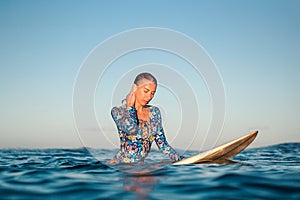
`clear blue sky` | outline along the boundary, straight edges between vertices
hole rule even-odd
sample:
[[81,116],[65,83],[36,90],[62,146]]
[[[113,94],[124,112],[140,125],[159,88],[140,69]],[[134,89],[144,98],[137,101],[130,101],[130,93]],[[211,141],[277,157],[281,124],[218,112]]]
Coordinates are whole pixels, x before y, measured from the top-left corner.
[[[219,1],[101,1],[54,0],[49,1],[17,0],[1,0],[0,5],[0,89],[1,93],[0,104],[0,148],[19,148],[78,147],[82,146],[75,130],[72,111],[72,95],[74,82],[81,64],[95,46],[109,37],[129,29],[147,27],[159,27],[171,29],[181,32],[191,37],[204,47],[216,64],[223,79],[226,92],[226,115],[224,127],[219,143],[223,143],[256,129],[261,132],[253,146],[263,146],[287,142],[300,142],[300,80],[300,1],[288,0],[284,1],[268,0],[241,1],[237,0]],[[109,112],[97,113],[99,118],[106,118],[111,121]],[[173,147],[183,148],[184,144],[174,140]],[[136,63],[133,56],[132,61],[133,65],[143,64],[143,59]],[[171,127],[172,120],[178,119],[168,118],[167,126]],[[110,121],[108,129],[115,129],[114,124]],[[145,64],[152,60],[145,55]],[[166,98],[161,92],[161,103]],[[175,136],[170,132],[166,134],[170,138]],[[125,62],[130,64],[130,55]]]

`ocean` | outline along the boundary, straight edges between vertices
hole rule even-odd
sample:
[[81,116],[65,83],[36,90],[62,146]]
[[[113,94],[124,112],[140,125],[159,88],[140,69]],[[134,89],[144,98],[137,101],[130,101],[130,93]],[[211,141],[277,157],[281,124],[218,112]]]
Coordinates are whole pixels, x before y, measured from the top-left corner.
[[[91,154],[91,150],[85,149],[0,149],[0,199],[85,199],[182,199],[186,200],[191,199],[300,199],[300,143],[285,143],[272,146],[257,148],[248,148],[233,158],[236,164],[202,164],[175,166],[168,164],[169,159],[157,150],[153,150],[143,166],[108,166],[103,164]],[[99,154],[114,154],[115,150],[109,150],[93,149]],[[186,151],[185,156],[196,154],[195,151]],[[162,162],[156,164],[156,158],[160,158]]]

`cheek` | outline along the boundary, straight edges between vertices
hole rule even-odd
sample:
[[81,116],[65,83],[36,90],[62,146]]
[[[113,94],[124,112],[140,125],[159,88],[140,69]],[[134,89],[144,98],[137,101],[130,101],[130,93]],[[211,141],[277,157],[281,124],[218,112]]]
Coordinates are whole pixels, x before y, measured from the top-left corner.
[[137,99],[139,99],[143,97],[143,92],[141,91],[137,91],[135,96],[136,96]]

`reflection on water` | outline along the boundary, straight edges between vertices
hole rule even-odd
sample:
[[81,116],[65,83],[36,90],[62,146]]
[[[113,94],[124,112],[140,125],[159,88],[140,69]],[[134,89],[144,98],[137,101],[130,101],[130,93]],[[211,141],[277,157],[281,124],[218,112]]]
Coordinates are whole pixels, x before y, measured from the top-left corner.
[[149,199],[151,193],[153,189],[158,183],[159,179],[161,178],[160,176],[156,176],[155,173],[162,172],[164,171],[164,167],[168,164],[170,164],[169,160],[168,162],[151,163],[135,164],[124,164],[110,165],[110,167],[112,167],[116,169],[122,173],[123,187],[124,191],[134,194],[135,198],[138,199]]
[[144,175],[128,175],[123,177],[124,190],[132,193],[135,194],[137,200],[138,199],[149,199],[149,196],[151,192],[155,186],[158,182],[158,178],[156,177],[149,176],[146,174]]

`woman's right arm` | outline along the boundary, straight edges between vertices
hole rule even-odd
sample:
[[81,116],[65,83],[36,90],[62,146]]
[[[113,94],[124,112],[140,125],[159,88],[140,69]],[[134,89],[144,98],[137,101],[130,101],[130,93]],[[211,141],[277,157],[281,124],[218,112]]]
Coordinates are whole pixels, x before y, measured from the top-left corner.
[[136,110],[134,107],[130,106],[129,108],[119,107],[113,107],[111,111],[111,114],[113,119],[117,126],[118,130],[120,130],[128,134],[135,135],[138,133],[137,117]]
[[120,130],[128,134],[132,134],[136,135],[138,132],[137,118],[137,114],[136,110],[134,106],[135,102],[135,93],[137,89],[137,85],[133,84],[130,92],[126,97],[126,107],[116,107],[112,108],[111,113],[112,116],[117,126],[118,130]]

